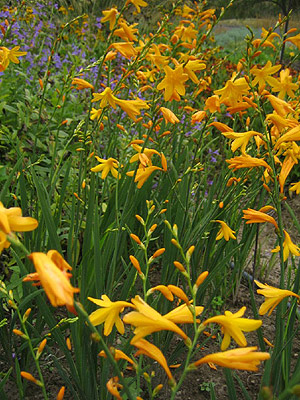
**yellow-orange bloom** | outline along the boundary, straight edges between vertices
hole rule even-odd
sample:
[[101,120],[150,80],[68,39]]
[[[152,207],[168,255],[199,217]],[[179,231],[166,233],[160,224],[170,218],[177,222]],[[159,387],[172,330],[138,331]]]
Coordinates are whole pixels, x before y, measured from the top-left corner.
[[201,122],[206,116],[207,118],[207,115],[205,111],[199,111],[195,113],[194,113],[191,118],[191,123],[194,124],[197,122]]
[[233,79],[227,81],[224,88],[217,90],[213,91],[216,95],[220,95],[220,103],[223,103],[229,106],[236,106],[242,99],[243,95],[248,94],[249,88],[249,86],[245,78],[239,78],[234,80],[235,77],[231,78]]
[[[137,182],[137,188],[140,189],[144,184],[150,176],[155,170],[159,170],[163,171],[163,169],[159,167],[155,166],[151,166],[143,168],[145,167],[138,168],[135,178],[134,182]],[[134,176],[134,172],[136,171],[130,171],[125,174],[129,176]]]
[[110,48],[112,47],[116,50],[123,56],[128,59],[129,59],[136,56],[137,53],[133,46],[134,42],[118,42],[111,44]]
[[7,239],[7,235],[13,232],[24,232],[31,231],[37,228],[39,222],[35,219],[30,217],[23,217],[21,208],[17,207],[5,208],[2,202],[0,202],[0,254],[4,248],[8,248],[10,246],[10,242]]
[[118,315],[123,311],[125,307],[135,308],[133,304],[124,301],[120,301],[112,302],[106,295],[102,295],[101,298],[103,300],[88,297],[88,299],[102,308],[99,309],[90,314],[89,318],[92,324],[95,326],[102,324],[104,321],[104,335],[107,336],[111,333],[113,326],[116,325],[117,330],[122,334],[124,334],[124,325],[122,321]]
[[211,363],[216,364],[222,367],[233,369],[245,370],[250,371],[258,371],[258,366],[260,362],[266,360],[270,358],[270,354],[265,352],[256,352],[257,347],[248,347],[244,348],[240,348],[212,354],[208,355],[193,363],[191,366],[196,367],[202,364],[207,363]]
[[273,217],[265,213],[265,211],[269,211],[271,209],[275,209],[271,206],[267,206],[260,209],[261,210],[256,210],[249,208],[247,210],[243,210],[244,216],[241,218],[249,220],[245,223],[247,224],[254,223],[259,223],[268,222],[274,225],[275,228],[278,229],[278,227],[277,223]]
[[105,179],[110,171],[115,178],[120,178],[121,176],[117,170],[118,166],[118,162],[116,159],[112,158],[108,158],[107,160],[103,159],[97,156],[94,157],[100,162],[100,164],[92,168],[91,169],[92,172],[101,172],[102,170],[101,179]]
[[248,156],[246,154],[246,148],[251,137],[256,136],[262,137],[263,135],[260,133],[255,131],[249,130],[251,131],[241,132],[242,133],[234,132],[224,132],[222,133],[226,138],[233,139],[231,146],[232,151],[235,152],[239,147],[241,148],[241,152],[244,156]]
[[183,66],[179,65],[173,70],[168,66],[164,66],[165,75],[164,79],[158,84],[157,89],[160,90],[165,90],[164,97],[165,101],[173,100],[179,101],[181,96],[185,95],[185,87],[184,82],[188,80],[188,75],[183,72]]
[[122,397],[120,396],[119,389],[122,389],[123,387],[122,385],[117,382],[119,382],[119,378],[117,376],[112,378],[107,382],[106,386],[111,395],[118,400],[122,400]]
[[137,356],[143,354],[157,361],[164,369],[169,379],[173,380],[173,377],[169,368],[166,360],[163,354],[160,349],[151,343],[144,339],[139,339],[132,344],[139,349],[136,353],[135,356]]
[[143,0],[126,0],[125,6],[126,5],[127,5],[131,3],[132,4],[136,7],[137,14],[138,13],[142,12],[141,11],[140,7],[144,7],[148,5],[148,3]]
[[160,110],[163,115],[164,118],[166,123],[170,122],[170,123],[174,124],[179,122],[179,120],[175,114],[169,109],[164,107],[161,107]]
[[169,330],[174,332],[180,335],[185,340],[189,337],[174,323],[165,317],[160,314],[145,302],[138,296],[131,300],[137,310],[129,313],[124,316],[123,321],[128,324],[135,326],[134,334],[135,334],[134,338],[131,341],[132,344],[144,337],[154,332],[165,330]]
[[72,85],[76,85],[76,89],[81,90],[86,89],[86,88],[94,90],[94,86],[90,84],[90,83],[83,79],[78,78],[74,78],[72,81]]
[[291,191],[295,191],[297,195],[300,193],[300,181],[298,182],[290,184],[292,185],[289,190]]
[[216,238],[216,240],[219,240],[224,237],[225,241],[229,241],[230,238],[235,239],[236,239],[235,234],[234,236],[235,231],[232,230],[225,222],[220,220],[218,220],[214,221],[220,223],[221,226]]
[[271,168],[263,159],[261,159],[249,156],[238,156],[225,161],[229,164],[229,169],[233,169],[235,171],[238,169],[245,168],[261,167],[260,166],[267,168],[270,172]]
[[28,281],[37,280],[43,287],[53,307],[56,307],[65,305],[69,311],[75,313],[74,304],[74,293],[78,293],[79,289],[72,287],[69,280],[70,276],[69,270],[73,269],[56,250],[50,250],[46,254],[38,252],[31,253],[29,256],[35,267],[37,273],[28,274],[22,281]]
[[219,112],[221,111],[220,106],[220,99],[218,95],[214,95],[212,96],[207,98],[206,102],[205,100],[205,105],[204,110],[208,109],[211,113],[218,111]]
[[277,149],[283,143],[293,141],[299,141],[300,139],[300,124],[297,125],[297,126],[291,129],[280,137],[277,141],[274,148]]
[[255,280],[256,285],[261,289],[257,289],[257,293],[262,295],[266,298],[265,299],[264,303],[260,306],[259,313],[260,315],[264,315],[268,312],[269,317],[273,311],[278,304],[286,297],[291,296],[293,296],[299,299],[300,297],[299,295],[294,293],[294,292],[273,287],[266,284],[263,284],[258,281]]
[[293,113],[294,113],[294,109],[293,108],[290,104],[283,100],[273,95],[267,95],[266,97],[270,102],[274,110],[282,117],[286,117],[288,114]]
[[115,8],[111,8],[111,9],[103,11],[102,12],[103,16],[104,15],[101,20],[101,23],[107,22],[107,20],[110,24],[109,28],[110,28],[111,31],[114,27],[116,22],[116,19],[118,14],[118,10]]
[[[284,230],[285,239],[283,243],[283,257],[284,261],[286,261],[288,257],[290,252],[295,255],[298,256],[300,256],[300,248],[293,243],[288,232]],[[276,252],[280,251],[280,246],[277,246],[276,248],[272,250],[272,252]]]
[[280,187],[280,192],[283,193],[284,189],[284,185],[287,177],[295,164],[295,161],[290,157],[286,157],[282,165],[281,170],[279,175],[279,179],[278,179]]
[[229,311],[225,311],[224,315],[218,315],[214,317],[208,319],[202,324],[205,325],[212,323],[216,323],[222,326],[222,332],[224,333],[224,337],[221,346],[222,351],[226,350],[230,344],[231,336],[236,342],[239,346],[243,347],[247,345],[246,339],[242,331],[248,332],[256,330],[262,325],[262,321],[260,320],[241,318],[245,314],[246,307],[242,307],[239,311],[233,314]]
[[[193,316],[191,309],[192,306],[188,306],[186,303],[177,307],[168,313],[164,315],[164,318],[166,318],[176,324],[183,323],[194,323]],[[205,307],[199,306],[197,306],[194,308],[196,316],[200,315],[203,311]],[[198,324],[200,321],[197,319]],[[192,300],[189,302],[192,303]]]
[[290,71],[287,67],[285,70],[281,70],[280,75],[280,80],[275,80],[275,82],[271,84],[273,93],[274,92],[279,92],[278,97],[283,100],[286,94],[292,98],[296,97],[295,96],[294,91],[295,91],[299,88],[298,84],[292,82],[292,76],[290,75]]
[[300,33],[294,36],[292,36],[286,39],[285,41],[289,41],[294,44],[294,45],[298,47],[299,51],[300,49]]
[[0,72],[3,72],[8,66],[10,62],[10,61],[14,63],[19,64],[19,60],[18,57],[23,56],[27,54],[27,52],[25,52],[19,51],[20,46],[17,46],[10,50],[8,48],[4,47],[0,47]]
[[[111,347],[110,350],[115,360],[118,360],[123,359],[129,362],[130,364],[135,365],[135,362],[122,351],[118,349]],[[102,357],[107,358],[107,356],[104,350],[101,350],[98,356]]]

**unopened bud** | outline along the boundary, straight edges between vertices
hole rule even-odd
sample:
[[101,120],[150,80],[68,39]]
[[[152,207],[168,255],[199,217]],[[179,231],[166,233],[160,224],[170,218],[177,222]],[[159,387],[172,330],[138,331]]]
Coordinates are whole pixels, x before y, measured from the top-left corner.
[[175,261],[173,263],[176,268],[180,271],[182,272],[186,272],[185,268],[184,268],[183,264],[179,263],[181,262]]
[[171,240],[171,243],[179,249],[181,248],[180,244],[176,241],[178,240],[175,240],[173,237]]
[[18,336],[22,337],[23,339],[27,340],[29,339],[27,335],[21,331],[17,329],[13,329],[13,333]]
[[188,261],[190,260],[191,256],[193,253],[195,249],[195,247],[193,244],[188,250],[186,253],[186,257]]
[[20,372],[22,373],[20,373],[23,378],[28,380],[36,384],[41,387],[43,387],[43,386],[42,382],[41,382],[35,378],[34,379],[33,375],[27,372],[23,371]]
[[141,216],[137,215],[135,215],[136,219],[143,225],[145,224],[144,220]]
[[44,348],[47,342],[47,339],[44,339],[40,344],[37,351],[36,355],[36,359],[38,359],[43,351]]
[[152,396],[154,397],[160,392],[163,387],[163,386],[164,385],[160,384],[158,385],[154,388]]
[[137,244],[141,245],[141,241],[138,236],[134,234],[130,234],[130,236]]
[[25,312],[22,319],[22,322],[25,323],[29,316],[31,312],[31,308],[28,308]]

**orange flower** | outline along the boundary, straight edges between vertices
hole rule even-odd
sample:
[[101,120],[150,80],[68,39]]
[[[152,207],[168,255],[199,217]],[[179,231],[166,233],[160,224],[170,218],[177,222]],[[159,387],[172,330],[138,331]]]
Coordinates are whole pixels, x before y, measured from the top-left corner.
[[285,290],[273,287],[266,284],[263,284],[255,280],[256,285],[261,289],[257,289],[257,293],[263,295],[265,298],[265,302],[260,306],[259,313],[260,315],[264,315],[269,311],[268,315],[270,316],[273,311],[278,304],[286,297],[291,296],[293,296],[299,299],[300,297],[300,296],[291,291],[287,290]]
[[119,382],[119,378],[117,377],[113,377],[108,381],[106,385],[107,389],[112,395],[114,397],[118,400],[122,400],[122,398],[119,393],[119,389],[122,389],[123,387],[122,385],[117,382]]
[[111,333],[114,324],[118,330],[122,334],[124,334],[124,325],[122,321],[118,315],[123,311],[125,307],[136,308],[132,304],[124,301],[120,301],[112,302],[106,295],[102,295],[101,300],[89,297],[88,299],[102,308],[99,309],[90,314],[89,318],[92,324],[95,326],[102,324],[104,321],[104,335],[107,336]]
[[195,113],[194,113],[191,118],[191,123],[194,124],[197,122],[200,122],[207,116],[205,111],[199,111]]
[[225,161],[229,164],[229,169],[233,169],[235,171],[238,169],[245,168],[261,167],[260,166],[267,168],[270,172],[271,168],[263,159],[256,158],[249,156],[238,156]]
[[248,94],[249,88],[249,86],[245,78],[242,78],[234,79],[235,77],[231,78],[233,79],[227,81],[224,88],[217,90],[213,91],[216,95],[220,95],[220,103],[223,103],[229,106],[235,106],[239,103],[237,102],[242,101],[242,99],[243,95]]
[[[284,261],[286,261],[288,257],[290,252],[295,255],[298,256],[300,256],[300,248],[293,243],[288,232],[284,230],[285,239],[283,243],[283,257]],[[271,251],[273,252],[279,252],[280,250],[280,246],[277,246],[276,248]]]
[[[110,350],[115,360],[118,360],[123,359],[129,362],[130,364],[135,365],[135,362],[122,351],[111,347]],[[101,350],[98,356],[102,357],[107,358],[107,356],[104,350]]]
[[140,7],[144,7],[148,5],[148,3],[143,0],[126,0],[125,6],[126,5],[127,5],[131,3],[136,7],[136,12],[138,13],[142,12],[141,11]]
[[136,56],[136,51],[133,46],[132,46],[134,42],[117,42],[119,43],[115,43],[111,44],[110,48],[112,47],[116,49],[121,55],[128,59],[129,59]]
[[206,102],[205,100],[205,105],[204,110],[208,109],[211,113],[218,111],[219,112],[221,111],[220,106],[220,100],[218,95],[214,95],[212,96],[207,98]]
[[278,227],[277,223],[273,217],[265,213],[265,211],[269,211],[271,209],[275,209],[271,206],[267,206],[260,209],[261,210],[256,210],[249,208],[247,210],[243,210],[244,216],[241,218],[249,220],[245,223],[247,224],[254,223],[261,223],[268,222],[274,225],[275,228],[278,229]]
[[225,241],[229,241],[230,238],[235,239],[236,239],[235,234],[234,236],[235,231],[232,230],[225,222],[220,220],[218,220],[214,221],[220,223],[221,226],[216,238],[216,240],[219,240],[224,237]]
[[223,340],[221,346],[222,351],[226,350],[230,344],[231,337],[235,340],[238,345],[243,347],[247,345],[246,339],[242,331],[248,332],[256,330],[262,325],[262,321],[253,319],[241,318],[245,314],[246,307],[242,307],[239,311],[233,314],[229,311],[225,311],[225,315],[218,315],[214,317],[208,319],[202,324],[205,325],[212,323],[216,323],[222,326],[222,331],[224,335]]
[[172,124],[180,122],[176,115],[169,109],[164,107],[161,107],[160,110],[163,115],[164,118],[166,123],[171,122],[169,123],[173,123]]
[[170,380],[173,380],[173,377],[169,368],[166,360],[163,354],[160,349],[146,340],[144,339],[139,339],[132,344],[139,349],[136,353],[135,356],[137,356],[143,354],[157,361],[164,369],[167,375]]
[[273,93],[274,92],[279,92],[278,97],[283,100],[286,94],[292,98],[296,97],[295,96],[294,91],[295,91],[299,88],[298,84],[292,82],[292,76],[290,75],[290,71],[287,67],[285,70],[281,70],[280,75],[280,80],[277,80],[273,83],[271,83]]
[[184,340],[188,339],[187,335],[178,327],[175,323],[163,316],[151,307],[138,296],[131,300],[137,310],[129,313],[124,316],[123,320],[126,324],[130,324],[135,326],[134,334],[135,334],[134,338],[131,340],[131,344],[134,344],[142,338],[154,332],[165,330],[169,330],[174,332],[180,335]]
[[88,88],[94,90],[94,86],[90,84],[90,83],[83,79],[78,78],[74,78],[72,82],[72,85],[76,85],[76,89],[80,90]]
[[258,371],[258,366],[261,361],[266,360],[270,358],[270,354],[263,352],[256,352],[257,347],[247,347],[245,348],[240,348],[217,353],[212,354],[208,355],[193,363],[190,367],[196,367],[202,364],[207,363],[213,363],[226,368],[243,370],[252,371]]
[[157,87],[158,91],[159,90],[165,89],[164,97],[165,101],[173,100],[179,101],[181,96],[185,95],[185,89],[184,82],[188,80],[188,75],[183,72],[183,66],[179,65],[173,70],[168,66],[164,67],[165,74],[165,78],[161,81]]
[[111,31],[114,27],[116,22],[116,18],[118,14],[118,10],[115,8],[111,8],[111,9],[103,11],[102,12],[103,16],[104,15],[101,20],[101,24],[102,23],[109,21],[110,25],[109,27]]
[[17,207],[5,208],[2,202],[0,202],[0,253],[4,248],[8,248],[10,246],[10,242],[7,239],[7,235],[13,232],[24,232],[31,231],[37,228],[39,222],[35,219],[30,217],[23,217],[21,208]]
[[65,305],[69,311],[75,313],[73,294],[79,292],[79,289],[72,287],[69,279],[71,274],[66,271],[73,269],[71,267],[56,250],[50,250],[47,254],[36,252],[30,254],[29,257],[34,264],[37,273],[29,274],[22,281],[28,281],[37,280],[43,287],[53,307],[56,307]]
[[283,193],[284,187],[285,182],[287,177],[295,164],[295,161],[290,157],[286,157],[282,165],[281,170],[279,176],[280,192]]

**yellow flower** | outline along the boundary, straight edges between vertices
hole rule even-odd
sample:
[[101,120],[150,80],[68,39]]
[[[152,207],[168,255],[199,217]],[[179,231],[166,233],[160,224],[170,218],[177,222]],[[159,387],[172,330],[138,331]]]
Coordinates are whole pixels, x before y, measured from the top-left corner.
[[[164,315],[164,318],[166,318],[170,321],[174,322],[175,324],[184,323],[193,323],[193,315],[190,308],[193,306],[188,307],[187,304],[182,304],[174,309],[168,313]],[[195,308],[196,316],[200,315],[203,311],[204,307],[200,306],[196,306]],[[197,322],[201,322],[198,319]],[[192,301],[189,302],[192,303]]]
[[[295,255],[298,256],[300,256],[300,248],[293,243],[291,239],[289,234],[284,230],[285,239],[283,243],[283,257],[284,261],[286,261],[288,257],[290,252]],[[276,248],[271,251],[273,252],[279,252],[280,250],[280,246],[277,246]]]
[[102,171],[101,178],[105,179],[110,171],[115,178],[119,178],[121,177],[119,173],[116,168],[118,168],[118,162],[117,160],[113,158],[103,159],[97,156],[94,157],[101,163],[95,167],[91,168],[92,173],[93,172],[98,172]]
[[299,51],[300,49],[300,33],[295,36],[292,36],[285,40],[285,41],[289,41],[294,44],[294,45],[298,47]]
[[101,22],[102,23],[109,21],[110,25],[109,27],[111,31],[114,27],[116,22],[116,18],[118,14],[118,10],[115,8],[111,8],[111,9],[103,11],[102,10],[102,15],[103,13],[104,17],[102,17]]
[[241,102],[242,100],[242,96],[246,94],[248,94],[249,87],[247,82],[245,78],[239,78],[235,80],[234,81],[234,76],[232,79],[227,81],[224,88],[217,90],[214,91],[214,93],[221,96],[220,99],[220,103],[223,103],[229,106],[236,106],[240,100]]
[[266,97],[270,102],[274,110],[282,117],[286,117],[288,114],[293,113],[294,113],[294,109],[293,108],[290,104],[283,100],[273,95],[267,95]]
[[17,46],[10,50],[8,48],[4,47],[0,47],[0,72],[3,72],[8,66],[10,62],[10,61],[17,64],[19,63],[19,61],[18,57],[23,56],[27,54],[27,52],[18,51],[20,47],[21,46]]
[[194,40],[192,39],[196,39],[198,31],[194,29],[194,24],[190,23],[191,24],[187,27],[182,24],[176,27],[174,32],[182,41],[190,43]]
[[[142,167],[138,168],[135,178],[134,182],[138,182],[137,187],[139,190],[144,184],[150,176],[155,170],[159,170],[163,171],[163,169],[159,167],[155,166],[151,166],[147,167]],[[134,176],[135,171],[130,171],[125,174],[129,176]]]
[[164,107],[160,107],[160,110],[163,115],[164,118],[166,123],[170,122],[170,123],[174,124],[180,122],[176,115],[169,109]]
[[111,333],[114,324],[115,325],[120,334],[124,334],[124,325],[122,321],[118,315],[123,311],[125,307],[135,308],[132,304],[124,301],[120,301],[112,302],[106,295],[102,295],[101,298],[103,300],[88,297],[88,299],[103,308],[101,308],[93,312],[89,317],[91,323],[95,326],[102,324],[104,321],[104,335],[107,336]]
[[270,358],[270,354],[265,352],[256,352],[257,347],[248,347],[244,348],[240,348],[212,354],[208,355],[193,363],[192,366],[196,367],[202,364],[207,363],[213,363],[226,368],[243,370],[252,371],[258,371],[258,366],[260,362],[266,360]]
[[126,5],[130,4],[131,3],[136,7],[137,13],[140,13],[141,12],[140,7],[144,7],[148,5],[148,3],[143,0],[127,0],[125,4]]
[[286,69],[281,71],[280,74],[280,80],[276,80],[276,82],[271,83],[273,93],[274,92],[279,92],[278,97],[283,100],[286,94],[292,98],[296,97],[295,96],[294,91],[298,89],[299,85],[292,82],[292,76],[290,76],[290,71],[287,67]]
[[244,156],[248,156],[246,154],[246,148],[251,137],[253,136],[257,136],[261,137],[264,136],[260,133],[255,131],[250,130],[250,131],[243,132],[239,133],[235,132],[224,132],[222,133],[225,137],[230,139],[234,139],[231,145],[231,148],[234,153],[239,147],[241,148],[241,152]]
[[272,75],[280,70],[281,66],[280,64],[275,66],[272,66],[272,64],[270,60],[268,60],[265,66],[261,69],[260,69],[256,66],[255,66],[250,70],[251,74],[255,76],[255,77],[252,83],[253,86],[259,84],[259,93],[265,87],[265,83],[269,83],[270,85],[275,83],[276,85],[277,81],[277,80],[270,75]]
[[164,285],[158,285],[154,287],[153,287],[148,290],[147,294],[151,294],[155,291],[157,291],[161,292],[164,296],[166,298],[170,301],[173,301],[174,298],[172,293],[168,287]]
[[290,157],[286,157],[282,165],[278,180],[280,185],[280,192],[283,193],[284,189],[284,185],[287,177],[290,173],[292,169],[296,162]]
[[224,333],[224,337],[221,346],[222,351],[226,350],[230,344],[231,336],[236,342],[239,346],[243,347],[247,345],[246,339],[242,331],[248,332],[256,330],[262,325],[262,320],[255,320],[251,319],[241,318],[245,314],[246,307],[242,307],[239,311],[233,314],[229,311],[225,311],[224,315],[218,315],[214,317],[208,319],[202,324],[205,325],[212,323],[216,323],[222,326],[222,332]]
[[78,78],[74,78],[72,81],[72,85],[76,85],[76,89],[80,90],[88,88],[94,90],[94,86],[90,84],[90,83],[83,79]]
[[268,206],[267,206],[260,209],[261,210],[256,210],[249,208],[247,210],[243,210],[244,216],[241,218],[249,220],[245,223],[247,224],[254,223],[261,223],[268,222],[274,225],[275,228],[278,229],[278,227],[277,223],[273,217],[265,213],[265,211],[268,211],[275,208]]
[[198,84],[200,82],[195,74],[195,72],[196,72],[200,71],[206,68],[206,64],[203,62],[199,60],[191,60],[187,62],[188,63],[184,66],[183,70],[189,77],[194,83]]
[[142,300],[138,295],[132,301],[137,310],[129,313],[124,316],[123,321],[128,324],[135,326],[134,334],[135,334],[134,338],[131,340],[131,344],[134,344],[142,338],[148,335],[158,331],[165,330],[169,330],[174,332],[180,335],[185,340],[189,337],[174,323],[159,313]]
[[271,172],[271,168],[264,160],[249,156],[238,156],[225,161],[229,164],[229,169],[233,169],[235,171],[238,169],[245,168],[261,167],[260,166],[267,168]]
[[164,369],[167,375],[170,380],[173,380],[173,377],[169,368],[166,360],[163,354],[160,349],[151,343],[144,339],[139,339],[132,344],[139,349],[136,353],[135,356],[137,356],[143,354],[157,361]]
[[214,95],[212,96],[207,98],[206,102],[205,100],[205,105],[204,110],[208,109],[211,113],[218,111],[219,112],[221,111],[220,106],[220,99],[218,95]]
[[136,116],[141,114],[140,113],[140,109],[149,109],[149,107],[146,102],[138,98],[134,100],[125,100],[117,99],[116,103],[121,107],[123,111],[125,111],[132,120],[136,121]]
[[217,222],[221,224],[221,227],[217,235],[216,240],[219,240],[224,237],[225,241],[229,241],[230,238],[235,239],[236,239],[235,234],[234,236],[235,231],[234,231],[223,221],[219,220],[215,220],[215,222]]
[[274,147],[276,149],[283,143],[289,142],[292,141],[299,141],[300,139],[300,124],[297,124],[299,125],[295,127],[290,130],[281,136],[277,141]]
[[137,41],[137,37],[135,35],[136,32],[138,32],[138,29],[134,27],[137,25],[136,23],[129,26],[125,21],[121,21],[123,22],[119,22],[119,24],[120,28],[119,28],[114,31],[114,35],[119,37],[124,40],[131,41]]
[[22,281],[26,281],[38,280],[43,287],[53,307],[56,307],[65,305],[69,311],[75,313],[73,294],[79,292],[79,289],[73,287],[70,283],[70,273],[67,271],[72,269],[71,267],[56,250],[50,250],[46,254],[38,252],[31,253],[29,256],[35,267],[37,273],[29,274]]
[[300,181],[296,183],[294,183],[290,184],[294,186],[291,186],[289,190],[291,191],[295,191],[297,195],[300,193]]
[[300,296],[291,291],[287,290],[280,289],[270,286],[266,284],[263,284],[255,280],[256,285],[261,289],[257,289],[257,293],[263,295],[265,298],[265,302],[260,306],[259,313],[260,315],[264,315],[269,311],[268,315],[270,316],[273,311],[278,304],[286,297],[291,296],[293,296],[299,299],[300,297]]
[[194,124],[197,122],[201,122],[203,119],[207,117],[206,112],[204,111],[199,111],[193,114],[192,115],[191,119],[191,123]]
[[165,101],[173,100],[179,101],[181,96],[185,95],[185,89],[184,82],[188,80],[188,75],[183,72],[183,66],[179,65],[173,70],[168,66],[164,67],[165,74],[165,78],[161,81],[157,87],[158,91],[159,90],[165,89],[164,97]]
[[[146,102],[138,98],[134,100],[125,100],[119,99],[115,96],[113,94],[112,90],[107,86],[104,91],[100,93],[93,93],[94,98],[92,102],[100,101],[100,108],[105,108],[108,104],[115,108],[116,108],[116,104],[122,108],[122,110],[126,112],[131,119],[136,120],[136,115],[140,115],[140,109],[148,109],[149,107]],[[99,116],[100,110],[93,109],[93,114],[91,118],[92,120]]]
[[115,43],[111,44],[110,48],[112,47],[116,49],[121,55],[128,59],[129,59],[136,56],[136,51],[133,46],[132,47],[133,42],[117,42],[119,43]]
[[107,382],[106,386],[111,395],[118,400],[122,400],[122,398],[119,393],[119,389],[122,389],[123,387],[122,385],[117,382],[119,382],[119,378],[117,376],[112,378]]
[[108,87],[106,87],[104,91],[100,93],[93,93],[94,100],[93,98],[92,102],[100,101],[100,108],[104,108],[105,107],[109,104],[110,105],[114,108],[116,108],[116,100],[118,100],[113,94],[112,90]]
[[98,109],[93,108],[91,109],[90,118],[92,120],[99,119],[101,117],[103,110],[102,108]]
[[144,149],[140,146],[136,144],[132,144],[133,149],[137,151],[137,152],[138,153],[131,157],[130,162],[131,163],[138,161],[145,167],[148,166],[152,166],[151,157],[155,154],[160,155],[160,154],[157,150],[148,148],[144,148]]
[[8,248],[10,246],[10,242],[7,239],[7,235],[13,232],[24,232],[31,231],[37,228],[39,222],[35,219],[30,217],[22,217],[22,212],[21,208],[17,207],[8,208],[8,209],[4,207],[2,202],[0,202],[0,253],[4,248]]
[[[122,351],[111,347],[110,350],[115,360],[118,360],[123,359],[129,362],[130,364],[135,365],[135,362]],[[104,350],[101,350],[98,356],[102,357],[107,358],[107,356]]]

